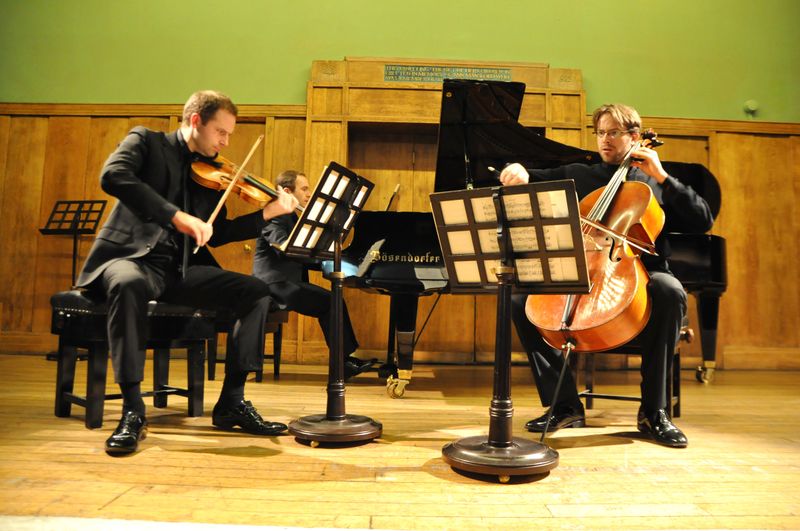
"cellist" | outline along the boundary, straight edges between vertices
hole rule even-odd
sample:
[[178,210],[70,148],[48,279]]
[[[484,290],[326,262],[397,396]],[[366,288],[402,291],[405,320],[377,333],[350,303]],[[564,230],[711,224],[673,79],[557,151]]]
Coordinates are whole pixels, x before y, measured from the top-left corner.
[[[672,447],[686,447],[688,441],[684,434],[672,421],[667,411],[667,383],[669,358],[673,352],[687,307],[687,295],[680,283],[668,269],[669,250],[664,235],[668,232],[706,232],[714,222],[708,203],[692,189],[666,173],[655,150],[640,146],[629,154],[634,158],[626,180],[643,182],[649,186],[666,216],[665,226],[655,243],[657,256],[642,254],[642,261],[650,276],[647,288],[652,304],[651,316],[637,340],[643,345],[641,372],[641,404],[637,417],[637,429],[660,444]],[[502,171],[500,179],[504,185],[526,184],[532,176],[534,181],[574,179],[579,199],[605,185],[641,137],[641,119],[636,109],[620,103],[600,106],[593,114],[593,124],[601,163],[589,165],[579,163],[546,170],[526,170],[521,164],[511,164]],[[542,404],[549,407],[563,363],[562,352],[549,346],[525,314],[526,295],[514,295],[512,302],[512,317],[520,339],[528,355]],[[579,399],[575,382],[568,370],[554,406],[549,430],[585,426],[585,410]],[[543,432],[547,415],[528,421],[526,428],[533,432]]]

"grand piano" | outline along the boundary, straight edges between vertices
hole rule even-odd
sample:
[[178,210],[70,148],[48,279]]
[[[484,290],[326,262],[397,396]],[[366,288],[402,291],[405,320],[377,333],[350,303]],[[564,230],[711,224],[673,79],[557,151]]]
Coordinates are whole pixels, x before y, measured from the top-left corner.
[[[364,211],[355,222],[353,242],[342,252],[342,269],[347,275],[344,286],[390,295],[391,299],[386,363],[378,370],[381,377],[387,378],[387,393],[394,398],[402,397],[411,378],[414,348],[418,335],[416,330],[418,297],[447,292],[447,277],[431,213]],[[600,161],[598,154],[555,142],[518,123],[525,87],[523,83],[461,80],[445,80],[443,86],[434,192],[496,185],[500,184],[488,167],[502,168],[509,162],[519,162],[528,168],[548,168],[576,162],[592,163]],[[685,234],[669,233],[668,237],[671,249],[670,267],[687,291],[696,294],[703,361],[703,365],[697,371],[697,379],[707,381],[713,376],[719,299],[727,287],[724,238],[707,234]],[[715,217],[719,212],[721,201],[719,185],[713,175],[702,165],[670,162],[664,162],[664,167],[671,175],[693,187],[709,204]]]

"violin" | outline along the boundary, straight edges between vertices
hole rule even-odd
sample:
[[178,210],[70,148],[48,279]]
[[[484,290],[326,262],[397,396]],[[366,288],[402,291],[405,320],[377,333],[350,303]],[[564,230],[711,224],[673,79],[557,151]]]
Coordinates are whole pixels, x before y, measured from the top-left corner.
[[643,134],[643,139],[634,144],[607,185],[589,194],[580,201],[583,241],[586,252],[590,283],[590,293],[577,295],[530,295],[526,302],[526,315],[550,346],[580,352],[592,352],[608,350],[626,343],[635,337],[645,326],[650,316],[651,305],[647,287],[649,276],[639,257],[640,251],[650,252],[665,222],[664,213],[646,183],[625,181],[631,162],[637,161],[631,154],[643,147],[656,147],[663,143],[655,138],[655,133],[650,131]]
[[[192,177],[194,181],[203,186],[217,190],[225,190],[214,210],[210,215],[206,223],[213,224],[216,218],[230,193],[235,191],[239,197],[260,207],[260,208],[278,197],[278,191],[245,172],[244,168],[254,154],[257,147],[263,139],[265,135],[260,135],[251,148],[242,165],[238,167],[228,160],[218,155],[212,159],[205,158],[192,163]],[[195,246],[193,253],[198,253],[199,246]],[[294,207],[301,211],[305,210],[299,206]]]
[[[216,190],[225,190],[229,187],[234,176],[240,168],[223,156],[219,155],[214,158],[203,158],[191,163],[192,179],[202,186]],[[278,197],[279,192],[268,183],[262,181],[257,177],[246,172],[242,171],[238,179],[234,184],[231,193],[235,194],[241,199],[248,203],[261,208]],[[298,205],[296,210],[303,212],[303,207]]]

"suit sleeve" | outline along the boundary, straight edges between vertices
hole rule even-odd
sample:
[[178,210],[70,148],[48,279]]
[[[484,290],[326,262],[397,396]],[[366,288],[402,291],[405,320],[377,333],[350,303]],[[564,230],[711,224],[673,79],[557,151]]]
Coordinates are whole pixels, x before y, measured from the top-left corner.
[[694,232],[701,233],[710,230],[714,221],[710,208],[707,202],[689,186],[670,176],[662,184],[663,191],[662,196],[665,207],[669,210],[666,223],[665,230],[671,232]]
[[226,208],[223,206],[213,225],[214,229],[209,245],[215,247],[229,243],[257,238],[264,227],[266,222],[263,218],[263,214],[261,210],[231,219],[226,219]]
[[102,190],[116,198],[144,221],[149,221],[153,220],[163,227],[170,227],[171,220],[178,210],[177,206],[171,203],[160,194],[145,180],[149,176],[143,176],[142,172],[149,153],[149,149],[146,138],[147,130],[138,126],[130,132],[106,161],[101,172],[100,181]]
[[270,244],[281,244],[288,239],[292,227],[289,225],[289,221],[286,216],[281,216],[270,221],[263,230],[262,237]]

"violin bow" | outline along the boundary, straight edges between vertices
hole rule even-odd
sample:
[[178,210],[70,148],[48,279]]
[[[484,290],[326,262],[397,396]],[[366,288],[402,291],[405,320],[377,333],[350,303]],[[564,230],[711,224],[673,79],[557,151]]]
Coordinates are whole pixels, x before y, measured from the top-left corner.
[[[217,205],[207,221],[208,225],[213,223],[220,211],[226,200],[239,178],[245,167],[253,155],[258,146],[264,138],[263,134],[257,138],[243,162],[238,168]],[[193,252],[195,255],[201,246],[196,246]]]

